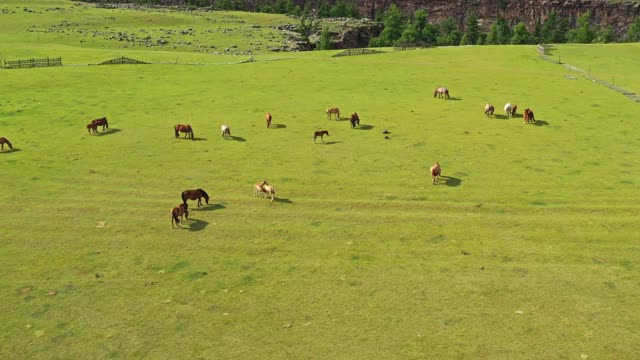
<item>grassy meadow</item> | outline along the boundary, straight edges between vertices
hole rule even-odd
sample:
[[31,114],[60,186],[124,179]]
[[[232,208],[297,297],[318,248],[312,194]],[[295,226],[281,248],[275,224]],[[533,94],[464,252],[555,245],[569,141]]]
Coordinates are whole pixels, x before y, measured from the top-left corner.
[[[101,9],[64,1],[9,1],[0,7],[0,60],[62,55],[64,64],[88,64],[123,56],[166,64],[59,67],[0,71],[0,135],[11,140],[15,150],[0,152],[0,303],[0,359],[146,358],[258,359],[634,359],[638,358],[640,311],[637,302],[640,249],[636,238],[640,229],[638,103],[583,78],[572,79],[564,67],[539,59],[534,46],[455,47],[333,58],[334,51],[299,53],[258,52],[253,63],[233,64],[247,56],[202,53],[186,47],[121,47],[121,40],[84,41],[79,33],[32,33],[29,28],[45,28],[76,11],[84,29],[101,28],[116,21],[122,31],[137,32],[147,21],[178,32],[202,16],[159,11]],[[181,190],[203,188],[211,195],[210,205],[199,208],[190,201],[191,220],[171,230],[169,210],[180,202]],[[506,119],[501,108],[507,101],[535,111],[536,124],[522,125],[522,118]],[[252,197],[253,184],[265,178],[277,189],[275,202]],[[259,21],[275,25],[287,20],[279,16],[233,13],[243,26]],[[84,125],[103,115],[109,119],[110,131],[97,135],[88,134]],[[179,122],[192,124],[196,140],[175,139],[172,127]],[[449,87],[452,100],[433,99],[433,89],[440,84]],[[444,176],[433,186],[428,171],[438,159]],[[205,32],[208,44],[225,47],[226,37]],[[339,106],[344,119],[326,120],[324,109]],[[358,111],[362,126],[352,130],[344,117]],[[330,130],[323,143],[313,144],[314,130]],[[482,113],[486,101],[496,105],[496,115],[489,119]],[[581,56],[601,55],[602,46],[586,46]],[[625,44],[625,54],[639,55],[638,44]],[[233,137],[222,139],[221,124],[229,124]],[[273,113],[273,127],[267,130],[263,114]],[[230,14],[213,12],[205,16],[224,18]],[[174,60],[208,65],[174,65]],[[18,10],[20,16],[2,11],[2,7]],[[633,72],[633,63],[619,60]]]

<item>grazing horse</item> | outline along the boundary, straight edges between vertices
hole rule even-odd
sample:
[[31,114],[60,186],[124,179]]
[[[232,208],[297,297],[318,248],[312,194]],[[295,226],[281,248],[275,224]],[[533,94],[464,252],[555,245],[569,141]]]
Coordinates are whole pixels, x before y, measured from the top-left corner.
[[268,185],[267,181],[265,180],[260,183],[258,183],[254,184],[254,196],[258,196],[260,194],[264,194],[265,192],[264,185]]
[[197,205],[199,208],[201,205],[201,198],[205,197],[204,198],[207,205],[209,204],[209,195],[202,189],[198,189],[194,190],[186,190],[181,193],[181,197],[183,201],[184,204],[187,205],[187,200],[198,200]]
[[512,107],[511,112],[509,115],[512,117],[515,117],[516,115],[517,105],[514,104]]
[[524,110],[523,117],[523,122],[524,124],[529,123],[535,123],[536,120],[535,120],[533,111],[528,108]]
[[194,137],[193,131],[191,126],[187,124],[178,124],[174,126],[175,133],[175,137],[179,139],[179,132],[181,132],[185,133],[185,138],[190,137],[193,141]]
[[440,98],[444,97],[444,98],[448,99],[450,98],[449,94],[449,90],[445,87],[437,87],[434,92],[434,99],[437,95]]
[[184,216],[188,221],[188,207],[187,205],[183,203],[178,205],[171,209],[172,227],[173,229],[174,227],[174,223],[180,227],[179,222],[180,224],[180,219]]
[[92,130],[95,133],[97,133],[97,127],[100,125],[97,123],[93,123],[93,122],[89,124],[85,127],[87,128],[89,133],[91,134]]
[[484,112],[487,117],[492,116],[494,112],[494,106],[488,103],[485,106]]
[[319,131],[315,131],[314,136],[314,143],[316,143],[316,139],[317,137],[321,137],[322,142],[324,142],[323,140],[323,136],[325,135],[329,136],[329,132],[326,130],[323,130]]
[[106,127],[106,129],[109,129],[107,117],[102,117],[102,118],[92,120],[91,124],[92,123],[95,123],[99,125],[97,126],[102,126],[102,131],[104,132]]
[[221,128],[221,132],[223,137],[227,135],[230,136],[231,136],[230,131],[230,129],[228,125],[222,125]]
[[360,121],[359,117],[357,113],[355,113],[351,115],[350,122],[351,124],[351,128],[355,128],[355,127],[360,125]]
[[272,114],[271,116],[270,112],[267,112],[265,116],[267,127],[268,128],[270,128],[272,120]]
[[0,150],[4,151],[4,144],[7,144],[10,149],[13,149],[12,145],[10,141],[4,137],[0,137]]
[[431,166],[430,171],[432,178],[432,184],[434,184],[434,186],[436,182],[438,177],[441,175],[441,169],[440,165],[437,160],[433,166]]
[[340,119],[340,115],[339,108],[335,107],[337,108],[328,108],[326,111],[327,118],[330,120],[331,118],[331,114],[335,114],[335,116],[336,120]]
[[507,117],[510,117],[512,112],[512,105],[509,103],[508,103],[504,106],[504,110],[505,112]]

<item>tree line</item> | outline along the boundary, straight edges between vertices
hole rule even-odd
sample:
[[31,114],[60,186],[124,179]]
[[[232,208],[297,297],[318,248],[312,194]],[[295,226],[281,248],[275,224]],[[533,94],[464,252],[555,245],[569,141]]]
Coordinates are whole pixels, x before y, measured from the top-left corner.
[[[610,26],[604,27],[592,24],[591,13],[587,11],[577,19],[575,26],[571,27],[571,18],[562,18],[555,12],[551,12],[545,21],[536,23],[534,29],[530,31],[522,21],[510,27],[504,18],[500,17],[491,25],[488,32],[481,31],[476,13],[470,12],[465,18],[463,31],[459,30],[458,21],[451,17],[439,23],[431,23],[427,21],[427,12],[421,9],[409,16],[403,15],[393,3],[380,17],[385,27],[379,36],[371,39],[369,45],[373,47],[384,46],[396,46],[410,44],[430,46],[483,45],[518,44],[557,43],[607,43],[616,41],[614,32]],[[640,17],[636,17],[621,41],[635,42],[640,41]]]

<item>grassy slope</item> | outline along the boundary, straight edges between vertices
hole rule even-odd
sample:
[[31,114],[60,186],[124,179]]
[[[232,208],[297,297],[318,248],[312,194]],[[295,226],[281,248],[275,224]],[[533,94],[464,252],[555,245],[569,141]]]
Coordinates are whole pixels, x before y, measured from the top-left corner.
[[[1,72],[0,86],[11,90],[0,103],[0,135],[9,137],[20,151],[0,153],[1,187],[0,300],[6,306],[0,317],[0,356],[28,358],[144,357],[155,358],[373,358],[575,358],[585,353],[594,358],[637,358],[639,316],[633,298],[637,291],[638,171],[637,104],[587,81],[564,79],[564,68],[538,60],[533,47],[442,48],[438,49],[335,59],[325,52],[299,54],[288,60],[225,66],[147,66],[69,67]],[[181,189],[205,187],[214,205],[193,212],[189,230],[170,230],[168,209],[178,203]],[[486,100],[500,108],[507,101],[534,108],[540,126],[522,126],[520,119],[486,119],[481,112]],[[369,130],[350,130],[346,121],[326,121],[322,109],[337,105],[347,114],[356,110]],[[265,177],[276,186],[281,201],[272,203],[250,197],[252,184]],[[101,136],[88,136],[83,124],[105,114],[117,131]],[[170,127],[177,122],[191,122],[200,141],[175,140]],[[426,171],[437,158],[449,180],[432,187]],[[458,100],[433,100],[432,88],[444,83]],[[325,145],[313,145],[310,133],[324,127],[332,132]],[[221,140],[218,129],[227,122],[239,140]],[[77,48],[78,58],[99,57],[104,49]],[[275,129],[264,129],[264,111],[273,112]],[[7,54],[22,51],[9,41],[1,46]],[[383,140],[382,129],[391,130],[390,140]]]

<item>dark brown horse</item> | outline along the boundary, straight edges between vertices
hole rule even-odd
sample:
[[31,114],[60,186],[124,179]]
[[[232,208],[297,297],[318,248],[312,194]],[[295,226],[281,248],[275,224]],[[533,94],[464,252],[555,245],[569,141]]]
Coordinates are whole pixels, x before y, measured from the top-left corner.
[[485,115],[489,117],[493,115],[495,108],[494,110],[494,106],[488,103],[486,103],[484,111]]
[[437,160],[433,166],[431,166],[430,171],[432,178],[432,184],[436,185],[435,184],[438,178],[441,174],[441,169],[440,165]]
[[187,204],[187,200],[198,200],[197,206],[200,207],[201,205],[201,198],[204,198],[207,205],[209,204],[209,195],[202,189],[197,189],[195,190],[186,190],[181,193],[181,197],[185,205]]
[[180,227],[179,222],[180,224],[180,219],[184,216],[188,221],[188,207],[187,205],[183,203],[178,205],[171,209],[172,227],[173,229],[174,227],[174,223]]
[[7,144],[10,149],[13,149],[12,145],[10,141],[4,137],[0,137],[0,150],[4,151],[4,145]]
[[270,112],[267,112],[265,116],[267,127],[268,128],[270,128],[272,120],[272,114],[271,116]]
[[102,118],[95,119],[90,123],[95,123],[99,125],[97,126],[102,126],[102,131],[104,132],[106,127],[106,129],[109,129],[107,117],[102,117]]
[[523,122],[524,124],[529,123],[535,123],[536,120],[535,119],[533,111],[528,108],[524,110],[523,117]]
[[97,133],[97,127],[99,126],[98,123],[93,123],[93,122],[89,124],[85,127],[87,128],[89,133],[91,134],[92,130],[95,133]]
[[340,113],[339,108],[335,107],[337,108],[328,108],[326,111],[327,118],[330,120],[331,119],[331,115],[334,114],[336,119],[336,120],[340,119]]
[[510,117],[511,115],[511,117],[515,117],[516,115],[517,107],[518,109],[517,105],[514,104],[511,109]]
[[174,126],[175,133],[175,137],[179,139],[179,132],[181,132],[185,133],[185,138],[190,137],[193,141],[194,137],[193,131],[191,126],[187,124],[178,124]]
[[437,95],[440,98],[444,97],[444,98],[448,99],[450,98],[449,94],[449,90],[445,87],[437,87],[434,92],[434,99]]
[[319,131],[315,131],[314,136],[314,143],[316,142],[316,138],[319,137],[321,137],[322,142],[324,142],[323,140],[323,136],[325,135],[329,136],[329,132],[326,130],[323,130]]
[[359,117],[357,113],[355,113],[351,115],[350,122],[351,124],[351,128],[355,128],[355,127],[360,125],[360,121]]

